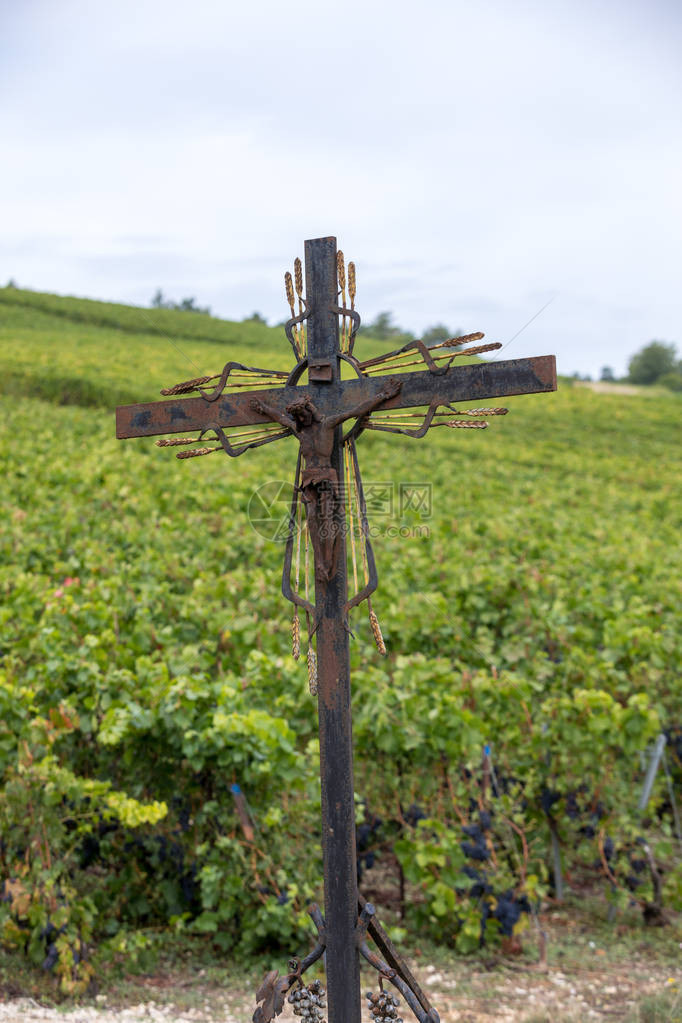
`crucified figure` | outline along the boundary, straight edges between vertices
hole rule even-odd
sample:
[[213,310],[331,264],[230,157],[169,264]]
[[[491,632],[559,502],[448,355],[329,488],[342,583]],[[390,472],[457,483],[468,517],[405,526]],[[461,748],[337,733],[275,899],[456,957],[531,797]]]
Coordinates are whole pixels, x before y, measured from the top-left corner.
[[338,544],[341,528],[339,510],[338,475],[331,463],[336,428],[350,418],[360,419],[373,411],[386,401],[399,393],[402,383],[398,378],[391,378],[376,396],[363,402],[346,412],[331,416],[322,416],[308,394],[287,405],[283,413],[259,399],[253,399],[250,404],[254,410],[290,430],[299,442],[303,468],[299,489],[305,506],[307,523],[313,547],[316,577],[328,582],[335,573],[338,554]]

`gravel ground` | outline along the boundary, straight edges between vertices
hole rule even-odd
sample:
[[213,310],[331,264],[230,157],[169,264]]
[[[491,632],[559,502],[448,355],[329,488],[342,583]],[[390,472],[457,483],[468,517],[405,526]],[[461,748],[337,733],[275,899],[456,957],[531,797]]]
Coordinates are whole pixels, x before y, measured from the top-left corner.
[[[484,969],[459,975],[432,967],[419,971],[419,979],[440,1012],[442,1023],[490,1023],[494,1021],[573,1022],[611,1018],[624,1020],[645,995],[666,993],[677,1000],[681,1014],[673,1014],[670,1019],[682,1020],[682,971],[677,963],[674,970],[655,968],[635,960],[618,970],[600,970],[592,963],[570,973],[553,968],[543,971],[527,967],[505,965],[488,971]],[[0,1003],[0,1023],[29,1023],[33,1021],[59,1021],[69,1023],[146,1023],[156,1020],[184,1023],[250,1023],[254,1004],[248,992],[228,992],[214,988],[194,988],[192,1008],[174,1003],[172,986],[164,985],[158,992],[158,998],[124,1006],[114,1004],[116,995],[99,995],[91,1005],[75,1008],[47,1008],[32,999],[18,999]],[[297,1019],[287,1005],[277,1023],[292,1023]]]

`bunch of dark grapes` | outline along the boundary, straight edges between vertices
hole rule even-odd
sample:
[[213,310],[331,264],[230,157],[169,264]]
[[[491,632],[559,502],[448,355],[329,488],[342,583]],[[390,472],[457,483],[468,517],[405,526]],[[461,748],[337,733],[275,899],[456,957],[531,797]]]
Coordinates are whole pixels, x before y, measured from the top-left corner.
[[490,852],[486,842],[485,831],[490,825],[490,818],[486,813],[486,820],[479,824],[474,824],[462,826],[462,831],[468,838],[473,839],[473,842],[465,842],[460,843],[460,847],[465,856],[475,860],[483,862],[490,858]]
[[415,803],[412,803],[404,813],[403,815],[406,822],[412,827],[416,827],[420,820],[426,819],[426,814],[422,807]]
[[512,936],[516,924],[523,913],[531,914],[531,906],[526,896],[517,897],[511,889],[501,894],[496,896],[496,905],[494,910],[490,915],[499,922],[501,933],[507,936]]
[[[42,969],[48,972],[54,968],[59,959],[59,954],[55,942],[56,938],[66,932],[66,924],[62,925],[58,930],[48,918],[47,924],[40,930],[40,937],[45,940],[46,952],[46,957],[42,964]],[[74,953],[74,961],[79,961],[75,958],[79,953]]]
[[665,731],[667,742],[667,747],[670,752],[674,763],[678,768],[682,766],[682,726],[673,726]]
[[540,794],[540,801],[541,807],[546,816],[552,817],[552,808],[561,798],[561,794],[554,790],[543,787]]
[[289,994],[288,1001],[293,1007],[294,1014],[305,1018],[313,1023],[323,1022],[324,1012],[326,1005],[326,992],[320,981],[315,979],[306,987],[297,988]]
[[357,873],[358,881],[362,880],[363,865],[366,870],[371,870],[375,862],[375,852],[372,846],[377,843],[379,829],[383,823],[383,819],[371,813],[364,822],[356,827]]
[[572,820],[577,820],[580,816],[581,811],[578,803],[577,794],[575,791],[570,791],[566,794],[565,801],[565,805],[566,815]]
[[375,993],[367,990],[366,997],[368,1003],[368,1007],[374,1023],[403,1023],[402,1017],[398,1015],[398,1008],[400,1001],[396,995],[382,991]]

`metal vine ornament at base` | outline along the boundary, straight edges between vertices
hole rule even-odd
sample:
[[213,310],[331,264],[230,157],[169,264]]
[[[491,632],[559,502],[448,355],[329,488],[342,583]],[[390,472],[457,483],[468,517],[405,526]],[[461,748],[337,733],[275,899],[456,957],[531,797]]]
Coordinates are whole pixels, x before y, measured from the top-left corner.
[[[188,459],[223,452],[234,459],[255,448],[293,437],[299,445],[289,514],[282,583],[283,595],[293,603],[292,652],[299,659],[304,621],[309,688],[318,700],[325,902],[325,918],[315,906],[310,911],[318,932],[317,945],[303,961],[291,960],[288,974],[268,973],[259,989],[253,1023],[268,1023],[282,1012],[287,996],[306,1018],[321,1017],[324,999],[316,981],[305,988],[301,976],[309,966],[325,955],[329,1023],[360,1023],[361,1007],[359,961],[361,956],[380,974],[380,993],[368,999],[372,1017],[397,1019],[398,1008],[381,987],[384,980],[392,985],[420,1023],[438,1023],[438,1015],[357,890],[350,685],[350,612],[366,601],[372,635],[381,654],[387,652],[372,598],[378,582],[356,442],[366,430],[419,439],[435,428],[484,430],[490,417],[505,415],[508,409],[488,403],[494,398],[556,390],[556,370],[554,356],[464,364],[460,357],[485,355],[502,347],[499,343],[480,344],[483,333],[470,333],[429,346],[418,339],[386,354],[362,360],[354,351],[361,318],[356,309],[356,270],[353,262],[347,264],[333,237],[305,242],[305,269],[299,258],[284,279],[290,315],[284,329],[294,357],[294,367],[274,369],[228,361],[220,372],[184,381],[162,391],[165,401],[117,409],[117,437],[172,435],[156,442],[161,447],[178,447],[177,458]],[[368,935],[382,955],[369,950]],[[458,407],[473,401],[477,407]]]
[[[377,1023],[385,1019],[403,1023],[398,1011],[401,1001],[397,995],[384,991],[383,981],[387,980],[395,987],[420,1023],[440,1023],[440,1018],[409,969],[376,919],[374,906],[359,897],[359,914],[354,936],[357,952],[378,972],[380,989],[378,993],[366,992],[370,1016]],[[252,1023],[269,1023],[279,1015],[287,1002],[293,1006],[294,1015],[303,1015],[312,1020],[323,1020],[326,993],[317,979],[305,987],[302,978],[304,972],[324,955],[326,948],[326,933],[325,922],[317,904],[312,904],[308,911],[316,927],[318,936],[315,946],[303,960],[289,959],[288,972],[281,977],[276,969],[267,973],[256,994],[256,1000],[259,1004],[252,1017]],[[370,949],[367,943],[368,932],[385,958]]]

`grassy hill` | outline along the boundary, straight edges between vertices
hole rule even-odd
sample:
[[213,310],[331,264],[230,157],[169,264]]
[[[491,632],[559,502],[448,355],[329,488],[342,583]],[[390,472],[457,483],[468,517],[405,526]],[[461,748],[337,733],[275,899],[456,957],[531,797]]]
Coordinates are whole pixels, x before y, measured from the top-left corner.
[[[304,900],[316,894],[320,873],[317,815],[316,716],[303,669],[289,655],[290,609],[279,594],[282,548],[249,525],[250,500],[264,482],[291,480],[297,451],[291,438],[235,461],[220,457],[180,462],[148,440],[116,442],[112,412],[116,403],[153,399],[162,387],[221,366],[229,358],[286,369],[292,361],[283,330],[0,288],[0,470],[4,484],[0,498],[0,829],[6,844],[0,860],[0,883],[19,877],[32,898],[30,922],[23,902],[0,900],[0,939],[19,943],[29,928],[34,957],[44,956],[50,884],[61,886],[69,948],[83,940],[113,956],[119,936],[185,919],[187,926],[240,953],[301,944],[307,931]],[[388,876],[398,860],[408,882],[413,926],[465,951],[476,946],[504,891],[541,899],[551,888],[549,801],[568,870],[618,900],[655,898],[646,869],[629,888],[637,837],[646,834],[658,860],[667,906],[682,905],[682,881],[670,837],[672,826],[664,782],[658,782],[648,824],[635,810],[642,777],[639,755],[660,729],[680,727],[682,648],[682,453],[679,398],[607,395],[563,385],[557,394],[509,399],[510,415],[483,432],[436,430],[423,442],[376,434],[362,437],[359,449],[381,579],[376,603],[390,655],[377,656],[363,611],[352,620],[357,792],[369,821],[382,817],[371,840]],[[244,840],[228,788],[234,780],[243,787],[260,830],[255,848]],[[431,509],[398,511],[401,484],[431,487]],[[480,788],[481,752],[489,744],[501,787],[496,797]],[[484,835],[478,858],[462,851],[462,824]],[[472,896],[464,867],[485,871],[490,894]],[[402,818],[413,805],[432,823],[419,829]],[[393,512],[377,497],[392,482]],[[73,964],[62,975],[77,985],[84,979]],[[360,338],[357,349],[374,355],[378,343]],[[372,885],[373,869],[364,859],[365,883]]]
[[5,306],[31,310],[33,314],[42,313],[53,318],[63,318],[71,322],[97,327],[110,328],[135,334],[167,334],[179,339],[224,343],[233,342],[239,337],[256,339],[268,334],[269,329],[254,323],[237,324],[201,313],[156,308],[150,309],[69,296],[61,296],[12,287],[0,288],[0,302]]
[[[281,327],[269,327],[249,321],[233,322],[192,312],[134,307],[6,287],[0,289],[0,393],[39,397],[58,404],[106,407],[153,399],[162,387],[190,378],[219,371],[228,358],[259,367],[293,368],[291,348]],[[368,358],[389,349],[394,345],[363,334],[358,343]],[[461,363],[479,360],[461,357]]]
[[41,397],[55,403],[105,407],[149,399],[164,386],[222,368],[228,349],[231,357],[251,363],[254,359],[277,359],[287,367],[287,344],[282,330],[248,322],[235,323],[196,313],[140,308],[52,295],[5,287],[0,290],[0,390],[5,393]]

